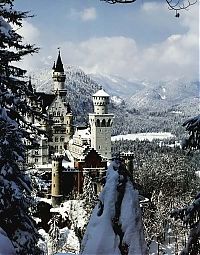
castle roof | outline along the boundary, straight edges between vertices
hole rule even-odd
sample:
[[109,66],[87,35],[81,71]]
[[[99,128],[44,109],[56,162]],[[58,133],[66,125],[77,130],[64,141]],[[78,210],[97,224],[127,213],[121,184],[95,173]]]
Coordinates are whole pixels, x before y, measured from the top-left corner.
[[59,50],[57,61],[54,69],[55,72],[64,72],[63,64],[61,59],[60,52]]
[[109,97],[109,95],[102,89],[98,90],[93,96],[94,98],[94,96],[103,97]]

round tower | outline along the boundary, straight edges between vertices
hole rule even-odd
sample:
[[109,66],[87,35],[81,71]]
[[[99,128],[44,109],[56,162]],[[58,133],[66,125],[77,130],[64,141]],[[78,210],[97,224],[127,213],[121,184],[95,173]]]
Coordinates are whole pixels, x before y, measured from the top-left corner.
[[52,206],[54,207],[59,206],[62,201],[62,196],[63,198],[62,191],[62,164],[63,156],[59,155],[54,155],[52,158],[52,181],[51,188]]
[[55,61],[52,70],[52,76],[54,83],[54,90],[53,88],[54,93],[58,93],[62,95],[62,94],[64,95],[65,94],[66,95],[65,85],[66,75],[65,76],[63,64],[61,58],[60,51],[59,51],[56,63],[55,65]]
[[101,89],[98,91],[93,95],[94,113],[89,114],[89,120],[91,132],[91,147],[98,151],[102,157],[109,159],[111,158],[111,136],[113,119],[114,115],[109,113],[108,114],[109,96],[103,89]]
[[109,99],[109,95],[102,89],[98,91],[93,95],[94,112],[96,114],[107,114],[108,112]]

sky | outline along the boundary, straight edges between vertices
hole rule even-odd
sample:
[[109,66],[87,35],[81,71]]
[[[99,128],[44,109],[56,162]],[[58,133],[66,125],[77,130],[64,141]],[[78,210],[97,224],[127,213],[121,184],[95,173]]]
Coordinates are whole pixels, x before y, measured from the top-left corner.
[[28,70],[40,70],[44,68],[50,69],[56,59],[59,46],[64,64],[76,66],[81,68],[87,73],[97,73],[117,75],[129,80],[158,80],[177,79],[181,77],[194,80],[199,78],[199,11],[198,4],[189,8],[189,10],[180,12],[180,18],[175,18],[175,13],[168,10],[164,0],[148,1],[150,0],[139,0],[132,4],[127,4],[111,5],[99,0],[15,0],[15,8],[19,10],[29,11],[36,16],[23,22],[23,27],[17,31],[24,37],[25,42],[33,43],[40,47],[39,53],[24,59],[20,65]]

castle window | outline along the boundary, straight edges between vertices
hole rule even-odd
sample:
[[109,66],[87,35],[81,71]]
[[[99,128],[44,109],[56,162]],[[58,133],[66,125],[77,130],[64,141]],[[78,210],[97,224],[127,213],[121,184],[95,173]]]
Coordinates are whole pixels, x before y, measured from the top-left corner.
[[55,184],[52,186],[55,187]]
[[62,146],[60,146],[60,149],[62,149]]
[[35,155],[39,155],[39,151],[37,150],[35,150]]
[[53,175],[55,178],[55,173]]
[[35,158],[35,163],[38,163],[38,158]]
[[64,137],[60,137],[60,142],[64,142]]
[[99,144],[99,149],[101,149],[101,146]]
[[97,119],[96,124],[97,127],[100,127],[100,121],[101,120]]
[[101,126],[104,127],[106,126],[106,122],[104,118],[102,121],[102,122]]
[[53,116],[56,116],[56,112],[53,112]]
[[109,119],[107,125],[109,128],[111,125],[111,119]]
[[55,137],[55,142],[58,142],[58,137]]
[[57,115],[58,116],[60,116],[60,112],[58,110]]

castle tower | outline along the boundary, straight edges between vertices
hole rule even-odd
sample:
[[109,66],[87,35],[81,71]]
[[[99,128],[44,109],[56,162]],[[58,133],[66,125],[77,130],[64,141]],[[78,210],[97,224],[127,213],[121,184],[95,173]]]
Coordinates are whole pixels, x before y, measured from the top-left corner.
[[56,63],[54,61],[54,64],[52,70],[52,77],[54,81],[54,85],[53,92],[58,94],[62,97],[66,96],[67,92],[65,88],[65,84],[66,76],[64,72],[64,69],[63,64],[61,58],[60,51],[59,51]]
[[113,119],[114,115],[108,113],[109,97],[109,95],[102,89],[98,91],[93,95],[94,113],[90,114],[89,115],[89,120],[91,131],[91,147],[93,148],[100,153],[102,157],[109,159],[111,158],[111,135]]
[[62,164],[63,156],[59,155],[54,155],[52,158],[52,181],[51,188],[52,206],[54,207],[59,206],[62,201],[62,196],[63,198],[62,191]]

